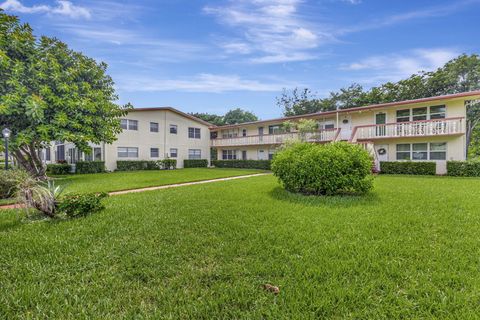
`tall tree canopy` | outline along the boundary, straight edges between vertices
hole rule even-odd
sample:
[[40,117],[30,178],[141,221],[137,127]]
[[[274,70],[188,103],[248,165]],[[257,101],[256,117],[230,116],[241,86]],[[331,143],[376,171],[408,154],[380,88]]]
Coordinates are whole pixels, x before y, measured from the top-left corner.
[[236,124],[254,121],[258,120],[257,116],[251,112],[244,110],[240,108],[229,110],[224,116],[206,113],[191,113],[191,115],[211,123],[218,126],[230,124]]
[[80,53],[70,50],[66,44],[58,40],[42,36],[38,39],[34,36],[31,27],[27,24],[21,24],[17,17],[5,14],[0,9],[0,128],[8,127],[13,131],[10,140],[11,151],[19,164],[33,175],[40,178],[45,177],[45,169],[36,151],[45,147],[52,141],[68,141],[73,143],[81,150],[89,152],[88,143],[113,142],[121,131],[119,117],[124,116],[131,105],[121,106],[114,103],[117,99],[112,80],[106,73],[107,64],[98,62]]
[[[277,98],[277,105],[281,107],[285,116],[299,115],[316,112],[350,108],[372,104],[392,102],[430,97],[434,96],[480,90],[480,56],[476,54],[468,55],[464,54],[446,63],[443,67],[431,72],[422,71],[398,82],[388,82],[379,86],[366,90],[359,84],[353,84],[336,92],[331,92],[327,98],[316,98],[309,89],[300,90],[296,88],[290,92],[284,90],[281,96]],[[475,134],[475,130],[480,130],[480,102],[467,106],[467,151],[473,136],[480,137],[480,133]]]

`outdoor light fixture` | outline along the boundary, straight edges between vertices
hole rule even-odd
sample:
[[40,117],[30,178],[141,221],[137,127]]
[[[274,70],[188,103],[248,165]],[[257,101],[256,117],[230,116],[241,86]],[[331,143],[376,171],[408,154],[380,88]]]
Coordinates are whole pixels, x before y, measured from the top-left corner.
[[8,156],[9,158],[8,151],[8,140],[11,134],[11,130],[7,128],[5,128],[2,130],[2,134],[4,138],[5,142],[5,170],[8,170]]

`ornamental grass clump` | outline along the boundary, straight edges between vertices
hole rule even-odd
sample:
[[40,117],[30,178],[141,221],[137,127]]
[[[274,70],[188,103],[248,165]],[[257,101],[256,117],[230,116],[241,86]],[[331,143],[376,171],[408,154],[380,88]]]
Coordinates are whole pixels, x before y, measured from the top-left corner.
[[286,145],[275,155],[271,165],[272,171],[286,189],[291,192],[309,195],[363,194],[367,192],[373,188],[372,159],[368,152],[358,145],[341,142],[330,143],[321,145],[301,142],[295,142]]

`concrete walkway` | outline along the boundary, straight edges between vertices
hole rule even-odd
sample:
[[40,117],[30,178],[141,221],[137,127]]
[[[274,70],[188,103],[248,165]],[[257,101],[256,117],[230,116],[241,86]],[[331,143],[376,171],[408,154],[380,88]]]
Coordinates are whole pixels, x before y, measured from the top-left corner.
[[[225,181],[241,179],[260,176],[269,175],[272,173],[259,173],[257,174],[253,174],[238,176],[222,178],[213,179],[209,180],[204,180],[192,182],[179,183],[175,184],[157,186],[126,190],[109,192],[108,194],[111,196],[148,191],[175,188],[186,186],[196,185],[203,184]],[[7,205],[1,205],[0,210],[5,209],[15,209],[22,208],[22,205],[16,204],[11,204]]]

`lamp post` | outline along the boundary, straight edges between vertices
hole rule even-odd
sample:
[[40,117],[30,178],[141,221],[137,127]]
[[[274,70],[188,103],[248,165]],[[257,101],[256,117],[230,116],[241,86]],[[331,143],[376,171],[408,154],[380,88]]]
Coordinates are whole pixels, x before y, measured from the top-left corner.
[[8,156],[9,158],[8,151],[8,140],[10,136],[11,132],[11,130],[7,128],[5,128],[2,130],[2,134],[4,138],[5,142],[5,170],[8,170]]

